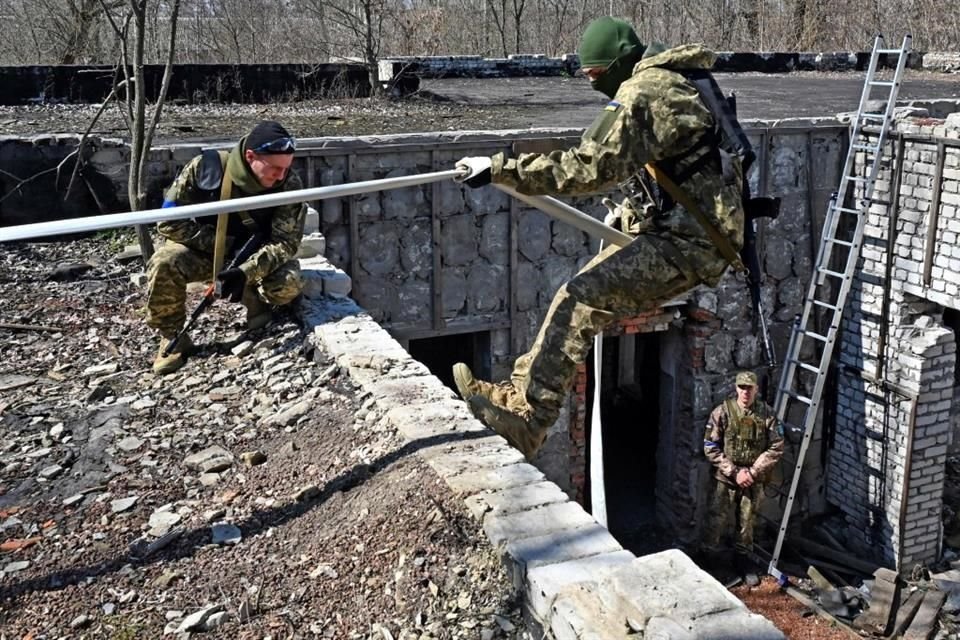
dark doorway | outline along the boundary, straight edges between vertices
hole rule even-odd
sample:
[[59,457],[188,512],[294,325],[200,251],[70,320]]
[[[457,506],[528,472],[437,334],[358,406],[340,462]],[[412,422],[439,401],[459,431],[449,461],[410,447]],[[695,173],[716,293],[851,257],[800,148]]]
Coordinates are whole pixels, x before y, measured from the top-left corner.
[[447,386],[456,391],[452,375],[452,366],[458,362],[464,362],[470,366],[475,376],[489,381],[491,360],[490,339],[489,332],[478,332],[440,336],[409,341],[408,350],[411,356],[422,363],[439,379]]
[[[657,451],[660,411],[660,342],[658,334],[635,334],[604,339],[601,407],[608,528],[623,546],[639,556],[664,549],[657,535],[656,506]],[[593,381],[592,358],[588,361],[588,442],[589,437]]]

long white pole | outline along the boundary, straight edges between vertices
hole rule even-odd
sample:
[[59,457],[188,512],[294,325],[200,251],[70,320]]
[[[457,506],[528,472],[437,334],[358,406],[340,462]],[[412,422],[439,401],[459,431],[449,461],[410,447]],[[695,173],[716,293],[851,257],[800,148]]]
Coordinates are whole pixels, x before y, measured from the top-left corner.
[[623,247],[633,242],[633,237],[615,229],[567,204],[549,196],[539,196],[525,195],[506,185],[494,184],[497,188],[522,201],[544,212],[558,220],[571,225],[595,237],[599,238],[604,242]]
[[305,189],[261,195],[215,202],[60,220],[9,227],[0,227],[0,242],[95,231],[105,229],[168,221],[247,210],[267,208],[294,203],[349,196],[378,191],[408,187],[455,178],[463,173],[457,169],[437,172]]
[[[0,242],[6,242],[52,236],[96,231],[105,229],[176,220],[247,210],[260,209],[295,203],[350,196],[379,191],[409,187],[455,178],[463,175],[461,170],[455,169],[416,175],[365,181],[268,194],[214,202],[59,220],[8,227],[0,227]],[[534,196],[522,194],[505,185],[493,185],[503,191],[561,221],[617,246],[625,246],[632,241],[632,237],[608,226],[573,207],[549,196]]]

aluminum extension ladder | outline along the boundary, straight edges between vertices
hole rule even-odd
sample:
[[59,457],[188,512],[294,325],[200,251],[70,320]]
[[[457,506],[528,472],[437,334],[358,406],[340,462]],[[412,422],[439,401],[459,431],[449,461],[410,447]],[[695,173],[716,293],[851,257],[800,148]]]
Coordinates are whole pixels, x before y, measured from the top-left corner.
[[[900,49],[885,49],[882,35],[878,35],[875,40],[856,117],[851,126],[850,141],[838,192],[829,204],[810,284],[801,315],[797,319],[792,331],[774,403],[775,415],[784,427],[803,434],[781,523],[768,571],[780,581],[784,577],[777,567],[796,495],[802,468],[813,433],[825,382],[846,301],[860,255],[867,215],[870,208],[888,131],[891,126],[902,75],[911,47],[912,38],[907,34]],[[880,55],[898,55],[892,80],[877,81],[876,72]],[[888,89],[886,108],[882,114],[867,111],[873,89]],[[815,365],[801,362],[801,350],[808,342],[813,344]],[[825,335],[816,330],[816,311],[830,320]],[[864,175],[857,175],[855,159],[859,153],[864,154]],[[787,418],[797,414],[803,415],[799,422],[790,423]],[[833,266],[840,263],[845,264],[839,271]],[[870,138],[863,130],[871,127]],[[873,130],[879,126],[879,135]]]

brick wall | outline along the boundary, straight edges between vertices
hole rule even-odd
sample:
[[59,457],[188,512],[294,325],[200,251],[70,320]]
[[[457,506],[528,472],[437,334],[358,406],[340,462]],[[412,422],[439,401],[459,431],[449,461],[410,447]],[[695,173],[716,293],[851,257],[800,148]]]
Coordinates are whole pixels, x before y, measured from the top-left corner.
[[891,140],[867,220],[861,270],[856,274],[840,341],[836,432],[830,457],[827,491],[829,501],[839,507],[847,525],[847,544],[865,555],[902,570],[939,559],[942,534],[940,521],[946,453],[951,441],[956,336],[942,321],[943,307],[956,308],[960,282],[960,252],[957,248],[957,234],[960,229],[960,149],[950,144],[960,136],[952,117],[946,120],[915,118],[898,121],[900,135]]

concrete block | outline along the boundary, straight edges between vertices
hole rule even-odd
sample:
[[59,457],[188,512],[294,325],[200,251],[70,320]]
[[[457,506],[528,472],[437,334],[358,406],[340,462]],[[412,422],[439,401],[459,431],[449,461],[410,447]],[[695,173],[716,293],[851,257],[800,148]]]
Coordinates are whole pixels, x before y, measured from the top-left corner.
[[528,572],[525,590],[530,611],[541,621],[549,620],[551,607],[557,596],[575,587],[588,588],[613,571],[633,561],[636,557],[628,551],[615,551],[561,563],[534,568]]
[[[307,204],[307,209],[303,233],[307,236],[320,233],[320,213],[313,207]],[[320,250],[319,253],[323,254],[324,250]]]
[[621,546],[606,529],[595,523],[582,527],[557,531],[546,535],[508,542],[505,551],[519,572],[521,577],[534,568],[622,550]]
[[485,491],[468,497],[465,501],[467,508],[476,519],[481,520],[489,514],[507,514],[544,505],[568,501],[568,497],[557,485],[551,482],[542,482],[533,484],[494,491]]
[[347,274],[338,270],[330,272],[326,272],[322,274],[324,294],[331,297],[338,298],[344,298],[348,297],[352,290],[352,280]]
[[440,475],[445,478],[474,471],[480,468],[489,469],[522,463],[526,460],[520,452],[506,444],[502,438],[492,436],[482,439],[483,444],[472,440],[461,441],[457,446],[452,445],[444,448],[444,451],[436,451],[427,458],[427,463]]
[[515,513],[490,515],[483,522],[483,528],[492,544],[499,546],[509,541],[513,542],[534,537],[541,537],[556,532],[590,525],[596,522],[581,506],[573,502],[568,501],[543,506]]
[[495,490],[534,484],[545,480],[544,475],[532,465],[526,464],[518,464],[492,469],[483,469],[447,478],[447,483],[452,490],[460,494],[471,495],[486,490]]
[[301,241],[301,245],[296,257],[301,259],[306,258],[311,258],[324,255],[325,251],[326,243],[324,236],[319,231],[308,235],[304,235]]

